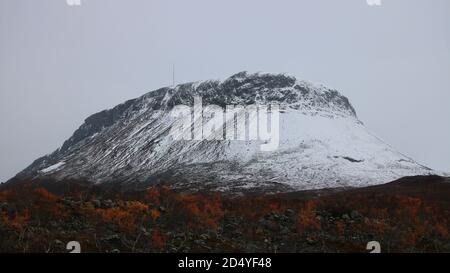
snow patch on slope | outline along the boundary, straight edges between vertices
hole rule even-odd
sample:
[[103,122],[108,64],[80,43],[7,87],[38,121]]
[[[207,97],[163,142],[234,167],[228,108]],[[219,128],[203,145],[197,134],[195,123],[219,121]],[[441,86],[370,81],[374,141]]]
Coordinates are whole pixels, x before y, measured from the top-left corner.
[[66,162],[59,162],[55,164],[48,167],[39,171],[44,174],[45,174],[53,172],[59,169],[66,164],[64,163]]
[[[85,179],[98,183],[112,182],[149,184],[161,182],[170,182],[176,187],[223,190],[258,188],[280,188],[284,191],[290,190],[364,186],[388,182],[404,176],[430,174],[434,172],[400,153],[367,131],[349,101],[335,90],[283,75],[261,74],[250,74],[241,72],[223,81],[209,81],[183,84],[172,88],[162,88],[108,110],[92,115],[63,147],[50,155],[39,159],[19,175],[23,177],[50,176],[55,179]],[[179,104],[192,105],[194,96],[202,96],[204,106],[211,104],[223,105],[280,104],[280,148],[273,152],[260,152],[261,141],[174,141],[168,134],[175,119],[168,114],[172,107]]]

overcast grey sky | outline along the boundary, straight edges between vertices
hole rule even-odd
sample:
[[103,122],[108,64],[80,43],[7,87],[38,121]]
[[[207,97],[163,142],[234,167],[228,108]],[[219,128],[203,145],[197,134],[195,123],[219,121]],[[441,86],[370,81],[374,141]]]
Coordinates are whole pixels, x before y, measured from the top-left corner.
[[360,118],[370,131],[407,155],[432,168],[450,171],[450,0],[382,0],[381,7],[369,7],[365,0],[216,0],[83,0],[80,7],[69,7],[64,0],[0,0],[0,181],[7,180],[40,156],[51,152],[61,145],[89,115],[170,83],[172,62],[176,64],[177,82],[224,78],[240,71],[288,72],[299,78],[321,83],[339,90],[350,99]]

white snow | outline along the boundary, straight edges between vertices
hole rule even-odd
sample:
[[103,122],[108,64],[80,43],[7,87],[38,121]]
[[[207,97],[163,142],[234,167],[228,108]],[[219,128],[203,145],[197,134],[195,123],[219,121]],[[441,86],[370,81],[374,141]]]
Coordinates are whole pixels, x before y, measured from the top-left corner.
[[[281,105],[283,110],[280,116],[280,144],[278,150],[271,152],[260,152],[261,141],[174,141],[168,133],[174,121],[167,111],[153,109],[154,100],[148,95],[143,96],[137,109],[124,120],[120,121],[91,138],[60,158],[58,163],[41,170],[42,174],[52,173],[60,179],[89,177],[93,181],[100,183],[117,179],[147,181],[151,176],[168,171],[175,171],[186,184],[193,183],[193,188],[206,181],[213,182],[216,189],[247,188],[259,187],[265,185],[281,184],[296,189],[314,189],[338,187],[359,187],[389,182],[405,176],[430,174],[435,172],[406,157],[367,131],[364,126],[349,109],[345,109],[338,103],[322,103],[324,94],[328,89],[302,80],[295,83],[312,91],[305,97],[300,97],[291,104]],[[270,95],[283,96],[285,91],[298,92],[293,86],[269,90]],[[171,90],[164,95],[164,103],[177,94],[177,90]],[[262,88],[253,95],[264,100],[267,90]],[[239,104],[243,98],[236,96],[234,103]]]
[[48,167],[39,171],[42,173],[44,173],[44,174],[53,172],[59,169],[66,164],[64,163],[66,162],[59,162],[55,164]]

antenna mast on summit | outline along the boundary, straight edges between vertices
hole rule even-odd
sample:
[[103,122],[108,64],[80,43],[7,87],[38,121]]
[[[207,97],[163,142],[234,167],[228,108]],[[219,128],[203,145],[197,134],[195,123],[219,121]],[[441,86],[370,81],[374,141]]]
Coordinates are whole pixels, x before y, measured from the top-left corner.
[[174,88],[175,84],[175,64],[173,64],[172,68],[173,72],[172,70],[173,74],[172,72],[172,79],[173,77],[172,81],[172,85]]

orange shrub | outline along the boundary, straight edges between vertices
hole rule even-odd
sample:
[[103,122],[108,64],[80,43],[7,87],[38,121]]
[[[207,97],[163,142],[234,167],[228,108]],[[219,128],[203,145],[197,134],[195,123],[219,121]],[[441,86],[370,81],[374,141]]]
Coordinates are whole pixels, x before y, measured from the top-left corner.
[[151,235],[152,241],[151,239],[152,244],[152,248],[153,247],[157,249],[161,249],[165,247],[166,243],[166,238],[157,230],[152,230]]
[[179,195],[176,199],[180,211],[184,211],[186,217],[188,222],[188,226],[193,227],[198,227],[217,228],[218,223],[222,218],[224,214],[222,207],[222,202],[218,195],[209,196],[197,195]]
[[154,220],[160,217],[160,212],[158,210],[154,209],[150,209],[149,213],[150,217]]
[[50,202],[55,202],[60,199],[55,195],[46,190],[47,189],[42,188],[38,188],[34,190],[34,193],[38,199],[39,200]]
[[446,226],[440,223],[436,223],[434,227],[434,228],[437,233],[438,234],[446,239],[450,238],[449,237],[449,233],[448,226]]
[[337,222],[336,220],[336,224],[335,222],[337,232],[340,236],[344,235],[345,229],[345,224],[342,220],[338,220]]
[[131,211],[131,212],[136,214],[137,213],[145,213],[148,209],[149,207],[146,205],[140,202],[136,201],[128,201],[126,205],[126,209]]
[[122,229],[128,232],[132,232],[136,229],[134,216],[129,212],[119,208],[108,208],[106,209],[98,209],[96,210],[97,212],[102,218],[105,222],[112,222],[116,224]]
[[4,202],[9,200],[11,198],[12,194],[12,192],[10,191],[1,191],[0,194],[0,202]]
[[160,204],[160,192],[155,188],[151,188],[147,190],[145,198],[147,201],[157,206],[161,205]]
[[316,203],[313,201],[307,201],[304,206],[304,207],[300,209],[298,214],[296,223],[298,231],[300,232],[304,232],[308,230],[318,230],[322,227],[321,226],[320,222],[316,219],[316,215],[315,211],[316,207]]

